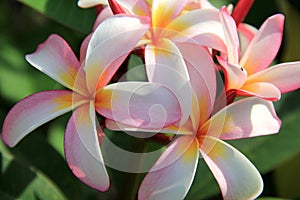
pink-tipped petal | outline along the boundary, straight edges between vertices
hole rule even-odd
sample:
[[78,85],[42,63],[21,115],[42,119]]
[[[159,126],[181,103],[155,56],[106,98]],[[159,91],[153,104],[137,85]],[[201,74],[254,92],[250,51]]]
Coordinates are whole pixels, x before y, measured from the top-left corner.
[[231,146],[222,141],[212,137],[205,137],[201,146],[200,149],[205,161],[212,172],[219,185],[224,199],[226,200],[255,199],[262,192],[263,188],[263,181],[258,171],[252,163],[240,152]]
[[86,88],[85,83],[84,76],[82,73],[78,73],[80,66],[79,62],[72,50],[65,40],[58,35],[52,34],[44,43],[40,45],[35,52],[26,56],[26,60],[33,66],[49,76],[66,87],[81,93],[85,93]]
[[192,89],[190,85],[189,76],[186,65],[180,51],[174,43],[166,39],[162,39],[154,45],[147,45],[145,51],[145,59],[147,76],[149,81],[152,82],[159,83],[169,88],[175,94],[178,99],[181,108],[183,112],[183,115],[181,120],[181,124],[186,122],[190,114],[192,97]]
[[118,68],[128,55],[133,49],[140,39],[146,32],[148,30],[149,24],[148,20],[145,18],[140,18],[132,16],[121,15],[117,15],[109,18],[104,21],[98,26],[93,34],[88,46],[87,50],[85,67],[86,71],[87,79],[87,84],[90,91],[95,91],[97,87],[99,88],[105,86],[110,80],[115,73]]
[[200,45],[185,43],[176,43],[176,45],[179,49],[186,63],[190,78],[192,89],[196,96],[195,103],[199,108],[193,108],[193,110],[201,110],[201,115],[198,112],[194,113],[200,117],[200,124],[208,119],[212,111],[214,105],[214,101],[216,96],[216,87],[217,89],[216,80],[216,72],[214,63],[209,52]]
[[268,100],[272,101],[276,101],[280,99],[281,97],[281,93],[279,89],[274,84],[266,82],[255,82],[250,84],[246,84],[240,89],[236,90],[236,95],[239,96],[254,96]]
[[246,98],[235,102],[224,108],[217,113],[213,116],[201,127],[201,131],[207,135],[217,137],[223,140],[228,140],[244,138],[260,136],[261,135],[266,135],[276,133],[280,130],[281,122],[277,116],[272,102],[261,99],[254,97]]
[[278,52],[282,39],[284,20],[284,16],[281,14],[277,14],[267,19],[261,27],[253,39],[242,58],[241,57],[240,65],[244,67],[247,71],[249,75],[262,70],[266,68],[271,64]]
[[186,13],[180,16],[174,20],[166,27],[162,33],[164,37],[168,38],[175,42],[187,42],[192,43],[199,44],[213,48],[226,53],[226,45],[224,33],[222,25],[219,18],[219,11],[212,9],[198,9]]
[[247,84],[249,84],[257,82],[266,82],[270,83],[274,85],[279,89],[282,94],[285,93],[298,89],[300,86],[300,62],[293,62],[289,63],[284,63],[276,65],[261,71],[252,75],[248,77]]
[[145,177],[140,186],[138,195],[138,199],[143,200],[150,200],[158,199],[162,200],[177,199],[184,199],[192,183],[197,166],[198,159],[199,153],[198,146],[198,142],[189,137],[184,136],[175,140],[164,152],[158,160],[154,165],[150,171]]
[[180,14],[188,2],[188,0],[175,1],[173,0],[161,0],[159,1],[153,1],[152,4],[152,26],[154,27],[158,27],[163,28],[170,22]]
[[19,141],[29,133],[38,127],[47,122],[65,113],[70,111],[74,107],[78,106],[79,102],[72,102],[72,92],[64,90],[59,91],[47,91],[36,93],[32,95],[25,98],[19,102],[10,110],[5,119],[3,124],[2,135],[3,140],[8,146],[12,147],[16,145]]
[[140,128],[147,129],[160,129],[170,125],[180,120],[181,114],[179,103],[175,95],[168,89],[160,84],[144,82],[120,82],[118,83],[109,85],[97,91],[96,96],[96,108],[99,113],[105,117],[121,123]]
[[77,4],[78,4],[79,7],[84,8],[88,8],[101,4],[108,5],[108,4],[107,0],[78,0]]
[[235,64],[238,64],[239,60],[239,39],[238,37],[236,25],[234,20],[229,14],[225,6],[223,8],[222,6],[220,13],[220,17],[224,30],[225,37],[227,45],[227,56],[228,62]]
[[83,63],[86,57],[87,48],[90,40],[92,36],[92,33],[90,33],[83,41],[80,48],[80,63]]
[[98,26],[105,20],[110,17],[114,15],[112,12],[111,8],[108,6],[104,8],[98,15],[95,22],[93,27],[93,31],[95,31]]
[[109,178],[105,167],[100,148],[99,140],[101,140],[101,133],[99,136],[96,127],[94,105],[88,103],[81,106],[75,110],[72,116],[69,121],[66,129],[64,143],[65,153],[66,159],[70,168],[75,175],[82,181],[91,187],[98,190],[102,191],[106,191],[109,186]]

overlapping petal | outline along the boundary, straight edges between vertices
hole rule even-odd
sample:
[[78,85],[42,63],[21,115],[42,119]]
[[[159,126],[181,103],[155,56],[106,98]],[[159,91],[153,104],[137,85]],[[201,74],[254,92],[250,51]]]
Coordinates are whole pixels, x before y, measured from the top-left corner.
[[109,85],[97,91],[96,98],[96,110],[102,115],[117,122],[145,129],[160,129],[170,125],[180,120],[181,114],[179,103],[175,95],[168,89],[160,84],[144,82],[120,82],[118,83]]
[[262,191],[263,187],[263,182],[261,177],[258,171],[250,161],[241,153],[237,150],[231,146],[222,141],[212,137],[204,137],[200,148],[201,153],[205,161],[209,167],[218,183],[222,193],[224,199],[227,200],[255,199]]
[[96,29],[92,36],[87,49],[85,66],[87,82],[88,87],[91,92],[96,90],[98,88],[105,86],[110,80],[118,68],[138,42],[143,35],[145,34],[149,27],[149,21],[145,18],[141,18],[133,16],[117,15],[109,18],[102,22]]
[[46,41],[37,48],[36,52],[32,53],[33,54],[26,55],[26,60],[33,66],[49,76],[69,89],[74,90],[80,93],[84,93],[86,90],[86,85],[83,72],[78,73],[80,68],[80,64],[78,60],[70,47],[63,38],[57,35],[53,34],[52,33]]
[[242,66],[246,69],[249,75],[262,70],[268,67],[274,59],[278,52],[282,39],[284,20],[284,15],[278,14],[267,19],[263,24],[255,36],[241,59],[240,64]]
[[179,101],[183,114],[181,122],[184,123],[188,118],[190,114],[191,106],[191,98],[192,92],[189,80],[190,80],[186,65],[182,56],[179,50],[176,45],[172,42],[166,39],[162,39],[154,45],[147,45],[145,51],[145,55],[146,69],[148,80],[151,82],[159,83],[166,86],[175,94]]
[[93,103],[88,103],[81,106],[75,110],[72,116],[69,121],[66,129],[64,142],[65,154],[68,164],[74,174],[82,181],[91,187],[101,191],[106,191],[109,186],[109,178],[105,167],[100,148],[100,144],[101,136],[98,137],[97,129],[95,119],[95,112]]
[[184,136],[175,140],[164,152],[154,165],[150,171],[146,176],[141,184],[139,191],[138,198],[141,199],[159,199],[163,200],[174,199],[183,199],[186,195],[192,183],[196,169],[199,155],[198,144],[197,140],[192,140],[194,139],[190,137]]
[[83,102],[73,102],[72,91],[62,90],[60,91],[47,91],[36,93],[23,99],[14,106],[7,115],[5,119],[3,124],[2,135],[3,140],[7,145],[11,147],[16,145],[19,141],[29,133],[38,127],[47,122],[71,110],[81,104]]
[[239,96],[257,96],[257,97],[272,101],[276,101],[280,99],[281,97],[281,93],[279,89],[274,84],[266,82],[256,82],[254,83],[253,83],[245,85],[240,89],[236,90],[236,94]]
[[281,123],[280,119],[277,116],[272,102],[261,99],[255,97],[251,97],[237,101],[224,108],[210,118],[201,128],[202,133],[206,133],[206,135],[217,137],[224,140],[237,139],[251,137],[276,133],[279,131]]
[[107,0],[78,0],[77,4],[78,4],[79,7],[86,8],[92,7],[100,4],[108,5],[108,4]]
[[191,11],[179,16],[166,26],[163,32],[164,37],[168,38],[176,42],[185,42],[194,43],[210,47],[218,50],[222,52],[226,52],[226,45],[224,33],[222,25],[219,18],[219,13],[217,10],[209,9],[200,9]]
[[257,82],[266,82],[270,83],[274,85],[279,89],[281,93],[286,93],[299,88],[300,86],[300,62],[290,62],[292,63],[287,63],[279,64],[256,73],[248,77],[246,84],[251,84]]

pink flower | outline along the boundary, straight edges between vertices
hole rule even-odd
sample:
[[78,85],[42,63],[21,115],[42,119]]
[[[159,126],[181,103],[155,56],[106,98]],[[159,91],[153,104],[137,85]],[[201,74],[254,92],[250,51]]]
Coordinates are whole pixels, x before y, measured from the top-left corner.
[[227,43],[227,60],[220,58],[218,59],[220,63],[224,68],[225,72],[225,77],[226,91],[235,91],[237,96],[255,96],[274,101],[280,99],[281,94],[300,88],[300,62],[293,62],[278,64],[269,68],[279,49],[281,43],[283,31],[284,16],[280,14],[275,15],[267,19],[260,28],[253,38],[253,31],[247,26],[240,27],[239,30],[244,34],[243,41],[249,41],[250,43],[246,45],[246,49],[242,51],[242,55],[240,56],[239,40],[235,24],[233,20],[224,7],[221,11],[221,18],[225,32],[225,36]]
[[[106,19],[95,31],[91,37],[86,50],[83,61],[79,62],[67,43],[59,35],[51,35],[44,43],[40,45],[34,53],[26,56],[27,61],[32,65],[69,89],[65,90],[43,91],[32,95],[20,101],[10,110],[3,124],[2,137],[4,142],[11,147],[16,145],[22,138],[35,129],[54,118],[72,110],[74,110],[66,128],[64,145],[66,158],[69,166],[77,177],[90,186],[101,191],[107,190],[109,186],[109,180],[103,160],[99,144],[104,136],[103,132],[96,120],[96,111],[105,117],[128,125],[146,128],[161,128],[169,125],[179,120],[181,115],[179,104],[173,93],[161,85],[144,82],[125,82],[107,85],[115,72],[141,37],[148,29],[148,24],[136,17],[124,17],[128,26],[120,28],[122,20],[119,16]],[[159,110],[150,110],[154,117],[149,115],[150,106],[157,105],[163,106],[166,116],[164,120],[154,116],[162,114]]]
[[[139,191],[139,199],[183,199],[188,192],[194,177],[200,155],[202,156],[214,175],[221,189],[224,199],[253,199],[261,193],[263,187],[263,183],[260,174],[250,161],[240,152],[221,140],[227,140],[244,138],[277,133],[280,127],[281,123],[276,114],[272,102],[254,97],[243,99],[223,108],[215,114],[213,110],[216,88],[214,64],[210,54],[204,48],[198,47],[198,57],[189,57],[189,62],[201,62],[203,65],[194,65],[193,71],[190,71],[191,85],[194,92],[192,106],[192,111],[188,121],[184,125],[180,126],[173,125],[159,131],[163,133],[173,133],[179,135],[167,148],[153,166],[142,182]],[[106,124],[108,128],[118,130],[132,131],[137,129],[122,124],[107,120]],[[184,44],[179,48],[189,49],[191,44]]]

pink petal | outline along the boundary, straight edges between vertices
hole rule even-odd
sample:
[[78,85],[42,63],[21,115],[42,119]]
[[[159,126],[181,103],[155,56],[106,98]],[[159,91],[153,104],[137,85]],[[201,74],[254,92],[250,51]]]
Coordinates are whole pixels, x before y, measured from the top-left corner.
[[281,97],[281,93],[280,91],[274,84],[266,82],[256,82],[254,83],[246,84],[240,89],[236,90],[237,97],[238,96],[254,96],[262,98],[268,100],[272,101],[276,101],[280,99]]
[[282,94],[285,93],[298,89],[300,86],[300,62],[292,62],[288,63],[285,63],[274,66],[271,67],[254,74],[248,77],[247,84],[249,84],[257,82],[266,82],[270,83],[274,85],[279,89]]
[[138,199],[158,199],[162,200],[177,199],[184,199],[192,183],[196,169],[198,160],[199,153],[198,146],[198,142],[189,137],[183,136],[174,141],[164,152],[141,183],[138,195]]
[[172,92],[162,85],[154,83],[142,82],[121,82],[109,85],[97,91],[96,98],[96,110],[102,115],[117,122],[144,129],[159,129],[171,125],[179,120],[181,116],[181,112],[178,100]]
[[212,112],[216,95],[216,87],[217,89],[216,80],[216,75],[215,66],[211,56],[206,49],[199,45],[184,43],[177,43],[176,45],[179,49],[184,59],[187,66],[188,71],[190,78],[192,88],[197,98],[196,103],[199,108],[192,108],[195,109],[201,110],[201,116],[197,112],[196,115],[200,116],[200,124],[208,119]]
[[26,60],[33,66],[49,76],[69,89],[74,90],[82,94],[86,94],[86,88],[85,81],[83,73],[78,73],[80,66],[79,62],[72,50],[69,46],[64,39],[57,35],[52,34],[44,43],[40,45],[35,52],[26,56]]
[[120,5],[128,11],[128,13],[129,13],[141,16],[150,16],[151,12],[147,1],[143,0],[117,0]]
[[96,128],[95,113],[93,104],[84,104],[75,110],[73,114],[68,123],[65,134],[65,139],[64,143],[65,153],[66,159],[70,168],[75,175],[82,181],[91,187],[98,190],[102,191],[106,191],[109,186],[109,178],[103,160],[99,141],[98,136]]
[[78,0],[77,4],[78,4],[79,7],[83,8],[87,8],[95,6],[101,4],[107,5],[107,3],[108,5],[107,0]]
[[92,36],[92,33],[90,33],[83,41],[80,48],[80,63],[83,63],[86,57],[87,49],[89,42]]
[[163,36],[170,39],[175,42],[186,42],[198,44],[213,48],[218,50],[222,52],[226,52],[225,38],[223,28],[219,18],[219,11],[212,9],[200,9],[192,11],[183,14],[174,20],[166,27],[162,33]]
[[200,148],[205,161],[209,167],[218,183],[222,193],[224,200],[241,199],[255,199],[262,192],[263,188],[263,182],[261,177],[258,171],[252,163],[241,153],[237,150],[231,146],[222,141],[212,137],[205,137],[202,144]]
[[274,59],[278,51],[281,44],[283,31],[284,19],[284,15],[278,14],[267,19],[261,27],[253,39],[251,43],[240,61],[240,65],[244,67],[247,71],[249,75],[262,70],[268,67]]
[[174,43],[166,39],[162,39],[154,45],[147,45],[145,51],[145,60],[147,76],[149,81],[152,82],[159,83],[169,88],[175,94],[178,99],[181,108],[183,112],[181,123],[185,123],[188,118],[190,114],[191,106],[191,96],[192,92],[189,80],[189,76],[186,65],[180,51],[179,50]]
[[272,102],[261,99],[254,97],[239,100],[227,106],[214,115],[201,128],[201,132],[206,133],[206,135],[217,137],[223,140],[228,140],[244,138],[260,136],[261,135],[266,135],[276,133],[280,130],[281,122],[277,116]]
[[72,92],[64,90],[59,91],[47,91],[36,93],[32,95],[25,98],[19,102],[10,110],[5,119],[3,124],[2,135],[3,140],[8,146],[12,147],[16,145],[19,141],[29,133],[38,127],[47,122],[65,113],[70,111],[74,107],[78,106],[81,102],[74,103],[72,97]]
[[97,30],[96,29],[99,25],[100,24],[105,20],[110,17],[114,15],[113,14],[111,8],[108,6],[104,8],[98,15],[95,22],[93,27],[93,31]]
[[229,14],[225,6],[224,5],[221,9],[220,16],[221,21],[223,25],[225,36],[226,41],[227,45],[227,52],[228,62],[235,64],[238,64],[239,60],[239,39],[238,37],[236,25],[234,20]]
[[247,79],[247,71],[237,64],[227,62],[220,57],[217,57],[218,61],[222,66],[224,69],[225,77],[225,81],[226,91],[227,91],[231,89],[238,89],[242,87],[245,83]]
[[152,4],[152,26],[154,27],[158,27],[163,28],[170,22],[180,14],[188,2],[188,0],[175,1],[173,0],[161,0],[159,1],[153,1]]
[[241,23],[238,27],[238,34],[240,42],[240,47],[241,55],[242,57],[244,53],[248,47],[255,36],[258,30],[254,27],[247,24]]
[[85,67],[87,76],[87,83],[88,87],[91,92],[96,90],[96,87],[100,88],[106,85],[110,80],[116,71],[127,56],[133,49],[140,39],[146,32],[148,30],[149,24],[148,20],[132,16],[121,15],[117,15],[109,18],[102,22],[97,28],[93,34],[88,47],[87,51]]

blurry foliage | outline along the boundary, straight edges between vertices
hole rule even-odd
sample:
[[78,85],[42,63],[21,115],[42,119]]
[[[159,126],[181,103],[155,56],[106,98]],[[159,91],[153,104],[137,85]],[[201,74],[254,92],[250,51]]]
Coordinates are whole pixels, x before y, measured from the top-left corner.
[[[3,0],[0,4],[0,98],[1,102],[0,113],[0,125],[2,125],[5,116],[11,107],[22,98],[37,91],[46,90],[61,89],[60,85],[29,65],[24,58],[25,54],[33,52],[40,43],[44,41],[51,33],[56,33],[62,36],[70,45],[74,51],[78,55],[80,44],[84,37],[90,32],[96,15],[93,8],[85,10],[77,7],[76,0],[21,0],[27,7],[15,1]],[[64,159],[63,150],[63,135],[69,114],[58,118],[34,131],[23,139],[14,149],[8,149],[0,140],[0,199],[113,199],[125,195],[135,197],[135,193],[128,193],[130,188],[137,188],[144,174],[133,174],[122,172],[108,168],[112,184],[110,189],[104,193],[98,192],[86,186],[71,173]],[[280,101],[275,103],[278,114],[283,122],[280,133],[275,135],[233,141],[229,142],[247,156],[257,167],[264,176],[265,189],[260,200],[282,200],[288,198],[300,198],[299,188],[300,146],[299,122],[300,116],[299,91],[284,95]],[[245,21],[259,28],[265,19],[271,15],[280,12],[285,14],[286,18],[284,41],[278,58],[280,62],[300,60],[300,28],[298,24],[300,19],[299,9],[287,1],[277,0],[266,0],[264,1],[256,1]],[[193,185],[186,199],[220,199],[219,189],[212,175],[201,158]],[[128,69],[134,70],[125,78],[145,80],[145,72],[139,68],[133,67],[143,63],[137,56],[130,56]],[[144,142],[137,140],[130,140],[127,136],[118,134],[116,138],[113,132],[107,132],[108,136],[118,144],[124,144],[124,139],[128,142],[124,148],[133,148],[132,151],[140,149]],[[218,6],[236,1],[221,0],[223,1],[211,0]],[[148,146],[154,145],[147,142]],[[143,76],[137,76],[140,72]]]

